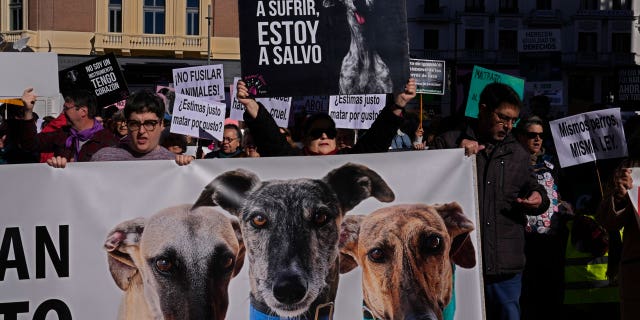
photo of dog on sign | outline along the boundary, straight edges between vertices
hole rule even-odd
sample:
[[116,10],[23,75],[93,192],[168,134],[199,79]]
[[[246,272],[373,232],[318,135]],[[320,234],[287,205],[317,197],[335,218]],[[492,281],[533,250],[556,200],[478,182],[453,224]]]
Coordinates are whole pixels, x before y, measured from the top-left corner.
[[277,317],[303,319],[332,319],[339,276],[339,256],[338,245],[341,225],[344,215],[365,199],[372,197],[382,202],[392,202],[395,198],[394,193],[380,175],[364,165],[348,163],[330,171],[321,179],[305,178],[261,181],[255,173],[242,169],[228,171],[216,176],[205,188],[193,208],[217,205],[237,216],[240,221],[243,240],[246,247],[249,264],[250,298],[250,319],[277,319]]

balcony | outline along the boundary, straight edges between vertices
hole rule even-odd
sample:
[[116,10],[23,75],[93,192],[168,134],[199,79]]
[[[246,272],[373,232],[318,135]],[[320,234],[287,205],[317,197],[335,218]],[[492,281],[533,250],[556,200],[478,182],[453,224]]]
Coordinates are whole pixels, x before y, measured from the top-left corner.
[[410,51],[411,57],[418,59],[457,61],[458,64],[478,64],[511,65],[515,65],[519,64],[519,53],[514,50],[479,50],[471,49],[467,50],[463,49],[458,51],[456,55],[454,50],[417,50],[415,49]]
[[207,55],[207,38],[203,36],[177,36],[173,35],[139,34],[101,33],[95,33],[95,48],[98,53],[103,53],[107,50],[117,50],[121,51],[123,55],[131,55],[131,51],[143,51],[147,52],[152,51],[172,51],[176,57],[182,58],[186,51],[206,57]]
[[557,26],[562,25],[562,14],[560,10],[532,10],[524,22],[529,25],[540,26]]
[[451,21],[453,17],[450,17],[450,11],[449,7],[445,6],[434,8],[425,7],[425,5],[416,5],[416,11],[412,12],[408,9],[408,14],[413,14],[413,17],[408,17],[408,21],[412,22],[447,23]]

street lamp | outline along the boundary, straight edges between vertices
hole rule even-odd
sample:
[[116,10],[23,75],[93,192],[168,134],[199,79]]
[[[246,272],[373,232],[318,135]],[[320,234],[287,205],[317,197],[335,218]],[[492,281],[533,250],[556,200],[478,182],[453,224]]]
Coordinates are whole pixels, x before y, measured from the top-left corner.
[[212,7],[210,3],[208,6],[207,18],[206,16],[207,22],[207,42],[208,46],[207,49],[207,64],[210,64],[211,54],[211,20],[213,19],[212,12]]

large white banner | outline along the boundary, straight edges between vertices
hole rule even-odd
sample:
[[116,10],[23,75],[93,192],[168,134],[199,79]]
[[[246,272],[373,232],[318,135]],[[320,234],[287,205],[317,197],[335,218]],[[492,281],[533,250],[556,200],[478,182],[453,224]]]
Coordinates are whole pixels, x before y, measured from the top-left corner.
[[337,128],[354,129],[369,129],[386,104],[386,94],[372,94],[370,95],[344,95],[330,96],[329,105],[329,115],[333,118]]
[[599,110],[580,114],[556,120],[550,122],[551,132],[552,133],[560,164],[563,168],[600,159],[605,159],[623,157],[627,156],[627,150],[625,137],[619,108],[610,108],[612,109]]
[[[109,271],[105,243],[109,231],[122,222],[139,217],[149,217],[161,210],[181,204],[193,204],[207,185],[220,174],[240,168],[253,172],[262,180],[305,178],[320,179],[332,170],[349,162],[364,165],[379,174],[395,194],[395,200],[387,204],[369,197],[346,214],[367,214],[377,209],[399,204],[419,203],[430,204],[459,203],[465,215],[478,227],[476,214],[477,198],[474,180],[474,158],[465,157],[461,149],[435,151],[339,156],[223,159],[199,160],[181,168],[171,161],[69,163],[65,169],[53,169],[44,164],[14,165],[0,166],[0,194],[2,198],[0,264],[0,314],[8,319],[42,319],[49,312],[47,319],[116,319],[123,294]],[[479,233],[477,229],[470,234],[477,254],[477,264],[473,269],[456,268],[456,319],[482,320],[481,283]],[[334,319],[362,319],[362,296],[360,267],[340,277]],[[230,281],[228,319],[248,319],[249,303],[249,260],[245,259],[243,270]],[[166,230],[152,242],[157,245],[186,233]],[[148,293],[165,294],[150,287]],[[165,261],[158,268],[169,267]]]
[[219,64],[217,65],[207,65],[185,68],[173,69],[173,83],[175,87],[175,92],[180,94],[187,95],[194,97],[199,97],[211,101],[225,101],[223,66]]
[[198,138],[222,140],[223,136],[226,105],[220,102],[215,102],[180,94],[176,94],[173,110],[170,131],[176,133],[187,135]]

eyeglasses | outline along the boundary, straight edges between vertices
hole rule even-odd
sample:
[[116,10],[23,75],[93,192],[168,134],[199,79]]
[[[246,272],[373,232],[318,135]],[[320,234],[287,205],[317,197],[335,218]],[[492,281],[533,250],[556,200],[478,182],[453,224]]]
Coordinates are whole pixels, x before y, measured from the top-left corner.
[[543,137],[542,138],[543,133],[533,132],[525,132],[527,139],[536,139],[534,138],[542,139]]
[[313,140],[321,138],[323,133],[326,134],[327,138],[331,139],[335,138],[337,134],[337,130],[334,128],[313,128],[315,129],[311,129],[308,133],[308,136]]
[[130,120],[128,121],[127,122],[127,128],[131,131],[138,131],[141,127],[142,126],[144,127],[146,131],[153,131],[159,123],[159,120],[146,120],[142,123],[136,120]]
[[76,110],[80,109],[81,106],[80,106],[73,104],[75,105],[69,106],[64,106],[63,104],[63,109],[65,112],[71,109],[76,109]]
[[223,137],[222,142],[225,143],[230,143],[238,139],[239,138]]
[[513,117],[513,118],[503,114],[493,111],[498,117],[499,121],[497,122],[503,125],[509,123],[507,124],[515,125],[520,119],[517,117]]

